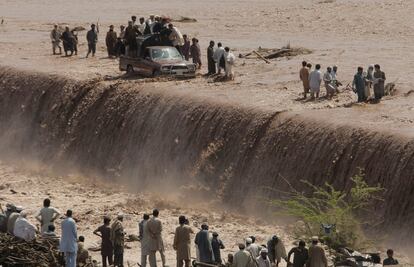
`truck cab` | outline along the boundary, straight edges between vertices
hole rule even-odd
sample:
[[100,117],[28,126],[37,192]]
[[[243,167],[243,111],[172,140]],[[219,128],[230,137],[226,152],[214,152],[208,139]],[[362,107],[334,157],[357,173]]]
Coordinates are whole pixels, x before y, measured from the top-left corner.
[[162,44],[156,36],[152,35],[142,36],[137,37],[137,41],[138,49],[131,54],[120,57],[119,68],[122,71],[126,71],[130,73],[134,72],[147,77],[169,76],[187,78],[195,77],[196,68],[195,64],[185,61],[183,57],[178,50],[174,47]]

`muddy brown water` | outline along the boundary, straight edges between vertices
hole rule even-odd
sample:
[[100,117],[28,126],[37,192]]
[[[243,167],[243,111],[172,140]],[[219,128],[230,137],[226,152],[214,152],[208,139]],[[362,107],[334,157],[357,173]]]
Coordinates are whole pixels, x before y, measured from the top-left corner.
[[198,183],[204,186],[205,190],[196,194],[215,198],[242,211],[252,207],[251,202],[261,205],[258,196],[278,197],[277,191],[268,191],[266,187],[284,191],[289,190],[285,178],[294,186],[306,190],[300,180],[305,179],[316,184],[331,183],[339,189],[347,189],[350,185],[349,178],[363,168],[370,185],[380,184],[387,189],[384,202],[376,204],[375,210],[384,220],[382,226],[392,230],[398,229],[397,234],[407,240],[413,240],[414,212],[412,208],[414,204],[414,143],[412,138],[373,131],[362,128],[331,124],[318,119],[292,112],[273,112],[214,103],[200,99],[188,98],[161,90],[151,90],[120,83],[108,83],[101,81],[77,81],[57,76],[18,71],[10,68],[0,68],[0,147],[2,158],[13,156],[33,158],[57,169],[70,171],[74,169],[87,173],[93,173],[109,179],[117,179],[138,189],[148,188],[172,190],[188,183]]

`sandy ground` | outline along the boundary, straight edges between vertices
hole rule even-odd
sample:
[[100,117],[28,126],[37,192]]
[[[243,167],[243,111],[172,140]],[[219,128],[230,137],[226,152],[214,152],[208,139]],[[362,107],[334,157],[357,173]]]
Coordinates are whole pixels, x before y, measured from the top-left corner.
[[[87,1],[75,0],[66,6],[64,1],[1,1],[0,6],[0,17],[4,17],[4,24],[0,26],[0,64],[35,70],[61,74],[80,79],[91,78],[114,79],[118,82],[136,83],[142,86],[173,89],[184,95],[207,97],[219,101],[279,111],[284,110],[297,111],[308,114],[312,110],[327,109],[331,111],[315,113],[318,117],[328,114],[328,120],[395,132],[414,136],[414,110],[411,77],[413,73],[411,65],[414,52],[411,48],[414,38],[411,14],[414,10],[414,2],[398,0],[327,0],[304,0],[286,1],[278,0],[236,1],[232,0],[203,2],[178,0],[170,1],[140,1],[138,6],[135,1],[128,0],[116,5],[109,1]],[[104,38],[107,26],[125,24],[131,15],[146,16],[150,14],[168,15],[173,18],[184,16],[196,18],[197,23],[176,23],[182,32],[198,37],[204,54],[209,40],[220,41],[234,49],[236,55],[261,47],[276,48],[289,44],[294,47],[303,47],[313,50],[312,54],[273,60],[270,65],[258,59],[238,59],[236,69],[237,78],[234,82],[218,83],[201,76],[191,81],[177,81],[155,82],[138,78],[132,81],[125,81],[120,75],[117,61],[106,58]],[[356,100],[356,95],[350,91],[345,91],[331,100],[322,99],[315,102],[299,100],[302,89],[298,76],[301,60],[322,64],[322,69],[335,64],[339,66],[338,78],[345,85],[351,82],[357,66],[366,67],[370,64],[378,63],[386,73],[388,82],[397,82],[398,96],[386,97],[380,105],[359,105],[351,110],[347,107]],[[89,23],[97,21],[101,23],[97,57],[86,59],[85,32],[80,32],[79,56],[68,58],[52,56],[49,33],[54,23],[88,27]],[[206,73],[205,65],[200,74]]]
[[[167,262],[169,266],[175,266],[175,253],[172,247],[175,229],[178,225],[178,216],[183,215],[187,216],[195,234],[204,222],[208,223],[211,231],[217,231],[226,246],[222,253],[225,259],[227,254],[237,251],[237,244],[250,235],[256,235],[258,244],[265,244],[267,239],[274,234],[279,235],[288,247],[293,247],[293,239],[286,234],[286,229],[276,225],[269,220],[249,218],[226,211],[216,207],[214,208],[208,203],[195,203],[193,199],[190,206],[189,199],[172,200],[162,196],[128,193],[126,188],[112,185],[108,183],[103,184],[95,180],[84,177],[58,177],[54,175],[45,175],[45,170],[32,168],[21,170],[9,167],[0,162],[0,202],[3,206],[7,203],[15,203],[24,207],[29,213],[29,220],[35,224],[34,217],[41,207],[44,198],[50,198],[53,205],[63,213],[68,209],[73,209],[76,221],[77,219],[78,235],[85,235],[87,248],[99,247],[99,237],[93,235],[93,231],[102,224],[103,216],[107,215],[113,218],[121,211],[125,214],[124,226],[126,233],[138,235],[138,223],[141,219],[143,214],[151,212],[153,208],[158,208],[160,212],[160,218],[163,223],[163,236],[166,248]],[[126,242],[128,248],[125,253],[125,262],[129,261],[131,265],[140,260],[140,242]],[[100,252],[91,252],[94,259],[100,260]],[[60,234],[60,218],[56,225],[58,234]],[[195,257],[195,247],[192,253]]]
[[[14,67],[64,75],[78,79],[98,78],[152,88],[159,88],[172,91],[183,96],[202,97],[210,100],[275,111],[290,111],[340,123],[351,124],[414,138],[414,106],[412,88],[414,71],[411,67],[414,56],[412,46],[414,42],[413,23],[414,2],[401,0],[262,0],[254,1],[234,0],[190,1],[182,0],[164,1],[160,0],[142,1],[124,0],[121,4],[106,0],[74,1],[20,0],[1,0],[0,5],[0,18],[4,17],[4,24],[0,25],[0,64]],[[99,225],[102,215],[108,213],[113,215],[122,210],[129,214],[126,222],[127,232],[136,234],[138,217],[156,206],[161,208],[161,218],[165,224],[164,236],[167,245],[169,265],[175,264],[171,242],[177,218],[180,214],[187,214],[193,223],[201,223],[206,217],[213,229],[220,232],[227,245],[224,254],[235,250],[235,245],[245,235],[256,234],[259,242],[276,232],[289,244],[293,241],[284,234],[284,230],[274,225],[223,212],[213,212],[203,209],[188,208],[184,205],[164,200],[158,196],[135,195],[119,189],[114,190],[95,181],[79,183],[79,177],[73,177],[73,181],[53,176],[46,178],[44,174],[20,172],[5,166],[0,165],[1,202],[12,201],[23,205],[33,212],[40,208],[42,199],[49,196],[56,207],[64,210],[71,207],[80,221],[79,232],[87,237],[87,245],[93,245],[98,239],[91,234],[94,228]],[[118,62],[107,58],[104,43],[104,35],[109,24],[125,24],[131,15],[146,16],[152,13],[174,17],[185,16],[197,18],[197,23],[176,23],[182,32],[199,38],[204,54],[209,40],[213,39],[233,48],[236,55],[261,47],[276,48],[289,44],[294,47],[303,47],[313,50],[312,54],[274,60],[269,65],[258,59],[238,59],[236,69],[237,78],[234,82],[218,83],[199,75],[195,80],[154,82],[146,79],[123,79],[118,69]],[[397,82],[398,94],[392,97],[386,97],[381,104],[373,105],[367,104],[349,105],[356,101],[356,95],[349,91],[345,91],[333,99],[310,102],[298,100],[302,91],[301,83],[297,80],[301,60],[322,64],[322,69],[335,64],[339,66],[338,78],[346,85],[351,81],[357,66],[378,63],[386,73],[389,82]],[[88,27],[89,23],[94,23],[99,19],[101,26],[97,57],[85,59],[86,51],[85,32],[79,32],[79,55],[71,58],[52,56],[49,33],[54,23]],[[138,243],[131,243],[132,250],[127,250],[126,259],[132,262],[139,258]],[[12,194],[10,189],[16,190],[18,194]],[[204,65],[201,74],[207,72]]]

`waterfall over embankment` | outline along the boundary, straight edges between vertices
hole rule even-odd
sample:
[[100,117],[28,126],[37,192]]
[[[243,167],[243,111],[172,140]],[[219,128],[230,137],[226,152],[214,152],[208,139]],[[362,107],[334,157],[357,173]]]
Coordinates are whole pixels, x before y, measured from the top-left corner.
[[96,173],[125,181],[138,188],[146,186],[171,187],[195,181],[207,187],[211,196],[217,196],[225,203],[243,209],[252,201],[247,201],[261,194],[277,197],[277,191],[268,191],[266,187],[287,191],[288,186],[284,179],[299,188],[304,185],[299,181],[305,179],[317,184],[322,184],[326,181],[338,188],[350,188],[349,178],[363,168],[370,184],[380,184],[387,189],[384,203],[378,203],[377,210],[384,216],[385,226],[401,227],[411,231],[404,237],[413,238],[414,222],[414,143],[412,139],[358,128],[324,122],[312,117],[288,112],[279,113],[215,103],[202,99],[187,97],[137,84],[96,81],[77,81],[62,77],[0,68],[0,155],[4,158],[13,156],[30,157],[54,167],[64,168]]

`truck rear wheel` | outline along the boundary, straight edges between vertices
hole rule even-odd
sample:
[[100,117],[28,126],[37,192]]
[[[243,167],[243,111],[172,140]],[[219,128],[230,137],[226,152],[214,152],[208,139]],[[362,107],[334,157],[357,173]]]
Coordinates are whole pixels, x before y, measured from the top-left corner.
[[128,65],[127,68],[127,73],[133,73],[134,71],[134,69],[132,65]]

